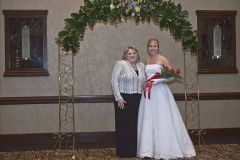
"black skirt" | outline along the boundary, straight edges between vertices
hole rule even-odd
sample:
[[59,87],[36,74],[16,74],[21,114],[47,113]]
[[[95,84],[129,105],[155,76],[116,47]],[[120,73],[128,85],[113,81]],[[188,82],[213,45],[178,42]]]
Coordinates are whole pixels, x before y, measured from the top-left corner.
[[115,102],[115,119],[116,139],[116,150],[117,156],[122,157],[136,157],[137,143],[137,126],[138,112],[141,96],[141,94],[125,94],[121,93],[122,98],[128,103],[125,103],[125,109],[119,109],[118,106],[117,102]]

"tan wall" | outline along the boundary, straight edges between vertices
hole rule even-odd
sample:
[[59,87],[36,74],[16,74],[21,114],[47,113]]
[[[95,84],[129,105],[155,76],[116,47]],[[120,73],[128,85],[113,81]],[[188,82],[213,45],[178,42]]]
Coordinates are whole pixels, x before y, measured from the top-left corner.
[[[183,70],[183,56],[180,42],[175,42],[169,32],[160,30],[158,26],[152,23],[148,24],[147,23],[136,25],[132,19],[117,26],[99,23],[95,25],[93,30],[87,29],[84,39],[81,43],[80,54],[75,57],[75,95],[112,95],[110,83],[112,69],[116,60],[121,58],[123,49],[129,44],[134,45],[139,49],[142,60],[146,58],[146,45],[148,38],[155,37],[160,40],[160,49],[173,65]],[[58,95],[57,71],[57,47],[55,43],[55,39],[58,33],[64,26],[64,19],[70,17],[70,13],[78,11],[80,5],[83,5],[83,0],[40,0],[0,0],[0,9],[41,9],[48,10],[47,23],[47,29],[48,69],[51,76],[45,77],[3,77],[5,61],[4,60],[4,18],[1,12],[0,17],[0,92],[0,97],[29,96],[54,96]],[[57,105],[14,105],[12,106],[0,106],[0,134],[13,133],[30,133],[49,132],[56,131],[58,127],[57,116],[58,116]],[[212,102],[201,101],[201,120],[202,127],[209,128],[223,128],[240,127],[240,119],[239,115],[240,101],[229,102],[231,101],[210,101]],[[76,104],[76,131],[108,131],[114,130],[114,119],[113,104]],[[237,10],[236,23],[237,64],[238,69],[240,69],[240,14],[240,0],[175,0],[176,3],[180,2],[183,8],[189,11],[189,18],[195,30],[197,27],[196,10]],[[240,92],[240,74],[215,74],[213,75],[200,75],[200,92]],[[184,93],[183,84],[172,84],[171,87],[174,93]],[[181,110],[184,106],[182,102],[178,102]],[[223,113],[224,115],[219,118]]]

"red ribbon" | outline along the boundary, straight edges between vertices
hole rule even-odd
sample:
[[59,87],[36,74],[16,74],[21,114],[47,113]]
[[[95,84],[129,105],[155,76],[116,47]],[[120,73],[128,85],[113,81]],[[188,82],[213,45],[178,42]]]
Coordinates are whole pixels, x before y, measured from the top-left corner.
[[160,77],[160,72],[156,72],[154,76],[153,76],[145,82],[144,89],[144,96],[146,99],[146,95],[148,91],[148,99],[150,100],[152,85],[153,87],[153,79],[156,79]]
[[144,86],[144,96],[146,99],[146,95],[148,91],[148,99],[150,99],[150,95],[153,81],[147,81]]

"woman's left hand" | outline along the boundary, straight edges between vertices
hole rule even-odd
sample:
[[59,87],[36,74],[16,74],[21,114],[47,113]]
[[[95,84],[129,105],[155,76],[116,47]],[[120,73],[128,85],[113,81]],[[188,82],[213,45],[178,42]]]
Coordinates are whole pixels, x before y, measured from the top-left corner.
[[120,99],[119,101],[118,99],[118,107],[121,109],[125,109],[125,103],[126,103],[124,99]]

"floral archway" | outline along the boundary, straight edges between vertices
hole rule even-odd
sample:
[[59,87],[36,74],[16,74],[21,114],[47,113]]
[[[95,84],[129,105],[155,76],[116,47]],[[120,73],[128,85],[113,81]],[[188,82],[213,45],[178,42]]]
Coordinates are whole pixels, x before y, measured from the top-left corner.
[[117,24],[124,20],[126,20],[129,18],[135,19],[136,25],[140,22],[148,22],[152,21],[156,24],[158,24],[160,28],[165,29],[170,31],[170,32],[176,40],[181,40],[182,44],[183,50],[187,50],[192,54],[196,54],[200,46],[197,40],[196,30],[194,32],[191,23],[187,20],[188,16],[188,12],[182,9],[180,4],[176,5],[173,1],[157,0],[84,0],[84,6],[81,6],[79,11],[71,14],[71,18],[65,19],[65,26],[64,30],[60,31],[58,35],[57,42],[60,46],[61,45],[64,51],[72,51],[75,55],[79,50],[80,46],[80,42],[84,37],[86,27],[89,26],[93,28],[96,23],[103,22],[111,24]]
[[[93,28],[96,23],[115,24],[121,23],[123,20],[134,19],[137,24],[144,22],[150,23],[151,21],[158,25],[162,29],[168,30],[175,39],[181,41],[184,53],[189,53],[194,57],[196,57],[197,52],[200,47],[199,43],[197,41],[197,35],[195,30],[194,32],[192,26],[188,19],[188,12],[182,9],[181,4],[176,4],[170,0],[169,1],[163,0],[84,0],[84,6],[81,6],[79,11],[71,14],[71,18],[65,19],[65,28],[59,32],[56,41],[59,46],[59,119],[59,132],[54,134],[55,137],[58,141],[59,147],[61,148],[62,141],[65,137],[69,143],[72,137],[72,148],[74,151],[74,134],[75,130],[74,113],[74,56],[79,52],[80,44],[84,37],[85,30],[88,26]],[[62,62],[60,52],[64,51],[63,58],[65,60],[67,56],[71,55],[70,65]],[[185,105],[188,98],[187,91],[185,93]],[[60,69],[62,63],[64,67],[62,71]],[[61,113],[64,111],[68,111],[69,112]],[[64,100],[61,96],[65,96]],[[72,123],[70,125],[66,122]],[[73,53],[71,54],[65,54],[67,53]],[[66,117],[61,117],[63,115]],[[65,128],[71,126],[69,128]]]

